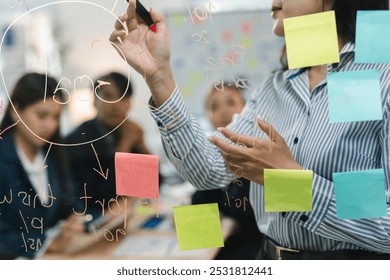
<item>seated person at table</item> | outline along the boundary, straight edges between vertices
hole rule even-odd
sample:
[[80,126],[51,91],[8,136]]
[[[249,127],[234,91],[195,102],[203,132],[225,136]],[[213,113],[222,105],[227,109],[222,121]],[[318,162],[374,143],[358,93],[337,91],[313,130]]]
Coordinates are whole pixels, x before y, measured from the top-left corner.
[[[238,224],[236,231],[230,236],[216,258],[219,259],[255,259],[261,244],[261,234],[257,227],[253,211],[249,201],[249,188],[250,182],[244,178],[240,178],[229,185],[226,190],[216,189],[217,190],[196,191],[191,199],[193,204],[209,203],[218,202],[220,211],[225,215],[233,218]],[[235,86],[234,83],[225,83],[222,88],[212,87],[206,99],[205,105],[207,116],[214,129],[227,126],[232,120],[234,115],[240,113],[244,106],[244,101],[240,89]]]
[[97,110],[96,117],[83,123],[79,126],[66,137],[66,143],[73,145],[68,149],[70,156],[71,168],[76,188],[80,197],[87,197],[84,201],[86,213],[92,214],[95,217],[108,214],[105,210],[110,209],[114,205],[122,203],[124,199],[116,195],[115,178],[115,153],[120,152],[146,154],[150,154],[145,144],[143,131],[141,127],[128,119],[133,91],[132,86],[129,79],[122,74],[115,72],[111,72],[96,79],[94,86],[96,93],[94,105]]
[[[83,232],[84,226],[79,216],[73,213],[79,209],[72,204],[75,200],[75,195],[68,182],[66,159],[63,148],[55,143],[61,143],[59,132],[60,116],[63,106],[58,102],[62,101],[62,92],[57,89],[57,80],[38,73],[30,73],[22,76],[18,81],[11,95],[11,102],[8,106],[0,126],[0,259],[33,258],[41,249],[45,241],[49,242],[46,247],[50,251],[61,251],[71,242],[74,237]],[[56,238],[48,240],[48,230],[56,226],[59,231]]]

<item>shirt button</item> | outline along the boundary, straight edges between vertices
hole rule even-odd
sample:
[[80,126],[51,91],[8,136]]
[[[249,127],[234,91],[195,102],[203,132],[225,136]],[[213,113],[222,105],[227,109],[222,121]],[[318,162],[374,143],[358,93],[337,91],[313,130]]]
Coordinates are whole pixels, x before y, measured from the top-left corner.
[[159,121],[157,123],[158,127],[161,127],[159,128],[163,127],[163,123]]
[[310,218],[306,215],[302,215],[301,214],[300,219],[302,222],[305,222]]
[[296,144],[298,143],[299,139],[297,136],[295,139],[294,137],[293,143]]
[[286,216],[286,212],[282,212],[281,215],[283,218]]

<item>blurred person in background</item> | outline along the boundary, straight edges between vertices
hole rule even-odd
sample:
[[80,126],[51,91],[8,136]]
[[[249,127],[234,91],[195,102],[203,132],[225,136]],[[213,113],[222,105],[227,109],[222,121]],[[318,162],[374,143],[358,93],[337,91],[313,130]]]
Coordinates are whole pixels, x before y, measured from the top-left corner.
[[[285,37],[284,19],[331,11],[335,13],[340,62],[318,65],[296,69],[288,69],[284,64],[279,70],[272,72],[263,84],[253,95],[237,119],[226,128],[221,128],[213,137],[207,138],[182,98],[180,89],[176,84],[170,63],[170,38],[164,17],[151,9],[150,13],[156,28],[152,30],[136,16],[136,0],[130,0],[127,12],[116,21],[110,39],[129,65],[143,76],[152,94],[150,111],[158,126],[166,153],[181,175],[199,189],[210,189],[225,188],[227,183],[243,177],[251,181],[250,198],[259,230],[264,234],[263,245],[257,259],[292,259],[296,260],[313,259],[329,260],[352,259],[390,259],[390,215],[367,219],[339,219],[337,215],[333,176],[334,172],[358,171],[384,169],[387,214],[390,210],[390,141],[390,98],[390,69],[387,63],[355,64],[356,15],[358,10],[389,10],[389,0],[273,0],[271,14],[274,21],[273,34]],[[366,122],[330,123],[328,111],[328,74],[362,70],[377,70],[380,74],[381,103],[383,115],[381,120]],[[267,212],[264,206],[264,172],[268,169],[312,170],[312,211],[300,212]],[[272,119],[272,124],[264,121]]]
[[[261,240],[262,236],[257,227],[252,207],[249,202],[249,195],[250,181],[243,178],[239,178],[231,183],[226,189],[220,189],[196,191],[192,197],[192,204],[217,203],[222,214],[232,218],[236,221],[237,225],[234,232],[229,236],[224,246],[219,252],[215,259],[255,259],[261,245]],[[208,119],[214,129],[221,127],[225,127],[232,122],[233,118],[243,110],[245,102],[241,92],[241,88],[236,86],[233,82],[224,82],[221,87],[212,86],[205,100],[205,108]]]
[[[11,259],[20,257],[33,258],[40,250],[45,242],[50,242],[44,247],[51,251],[61,251],[79,234],[85,230],[79,215],[74,214],[77,209],[75,194],[69,185],[68,167],[63,147],[54,144],[62,142],[60,136],[60,116],[62,109],[63,93],[57,90],[58,82],[53,78],[39,73],[29,73],[22,76],[18,81],[10,97],[11,101],[7,108],[0,126],[1,137],[0,144],[0,259]],[[50,230],[57,231],[56,237],[47,239]]]
[[[66,143],[73,146],[68,147],[75,188],[80,197],[87,195],[88,199],[86,207],[86,213],[90,214],[95,218],[106,214],[105,211],[108,207],[110,199],[116,203],[123,203],[123,198],[117,197],[115,183],[115,152],[121,152],[128,153],[149,154],[149,151],[145,144],[144,133],[142,128],[134,122],[128,119],[132,104],[133,88],[129,79],[121,73],[115,72],[109,72],[97,78],[94,83],[94,88],[96,92],[94,103],[97,113],[94,118],[83,123],[76,128],[68,135],[65,138]],[[101,166],[101,175],[95,170],[99,170],[99,166]]]

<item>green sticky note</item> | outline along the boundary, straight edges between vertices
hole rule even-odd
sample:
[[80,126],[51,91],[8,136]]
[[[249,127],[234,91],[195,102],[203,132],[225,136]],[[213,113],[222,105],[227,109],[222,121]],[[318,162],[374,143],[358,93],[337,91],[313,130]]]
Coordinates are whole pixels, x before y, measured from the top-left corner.
[[184,206],[174,207],[174,217],[178,242],[180,250],[191,250],[209,248],[223,247],[224,245],[219,214],[218,203],[213,203],[211,204],[204,204]]
[[329,118],[331,123],[362,121],[382,120],[382,107],[380,81],[380,73],[376,70],[366,70],[364,71],[341,72],[328,74],[328,96]]
[[339,50],[335,14],[333,10],[329,12],[326,12],[302,16],[284,19],[284,25],[285,37],[288,61],[289,68],[291,69],[339,62]]
[[375,218],[387,216],[384,169],[379,169],[377,170],[371,170],[337,173],[333,174],[334,187],[336,202],[337,217],[340,219],[352,219]]
[[357,63],[390,63],[390,37],[383,34],[390,34],[390,11],[382,10],[377,10],[375,11],[357,11],[356,38],[355,61]]
[[307,211],[312,211],[312,181],[313,175],[311,170],[293,170],[271,169],[265,169],[264,172],[265,212],[276,212]]

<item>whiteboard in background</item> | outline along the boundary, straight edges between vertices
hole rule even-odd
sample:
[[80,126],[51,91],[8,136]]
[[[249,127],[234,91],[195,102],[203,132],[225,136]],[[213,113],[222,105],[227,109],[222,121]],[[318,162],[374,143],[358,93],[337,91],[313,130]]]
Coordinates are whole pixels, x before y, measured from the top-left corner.
[[239,82],[238,77],[241,77],[242,86],[249,89],[244,91],[246,98],[255,89],[259,87],[272,70],[279,68],[279,55],[283,41],[272,33],[273,22],[269,10],[263,10],[221,13],[210,13],[211,8],[198,6],[179,13],[172,13],[167,16],[168,27],[171,35],[171,47],[172,51],[171,62],[176,81],[189,105],[191,112],[199,117],[204,116],[204,100],[209,88],[215,84],[215,88],[220,88],[220,81]]

